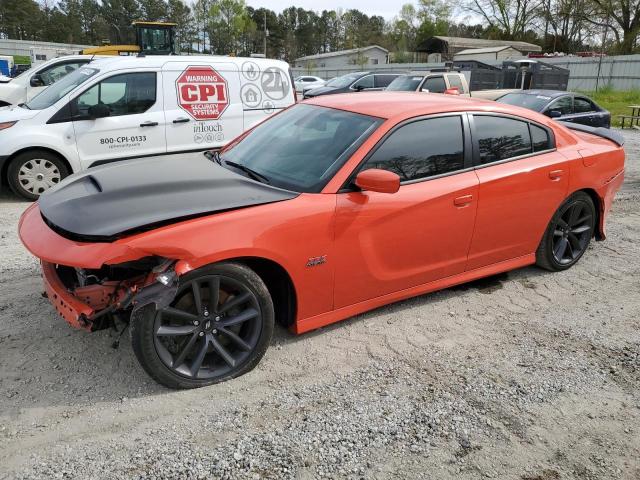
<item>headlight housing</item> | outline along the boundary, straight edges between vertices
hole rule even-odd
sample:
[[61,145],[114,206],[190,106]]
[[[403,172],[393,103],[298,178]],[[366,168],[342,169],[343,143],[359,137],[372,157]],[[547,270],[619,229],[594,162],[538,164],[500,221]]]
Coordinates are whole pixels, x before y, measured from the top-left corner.
[[17,123],[17,121],[13,121],[11,122],[4,122],[0,123],[0,131],[11,127]]

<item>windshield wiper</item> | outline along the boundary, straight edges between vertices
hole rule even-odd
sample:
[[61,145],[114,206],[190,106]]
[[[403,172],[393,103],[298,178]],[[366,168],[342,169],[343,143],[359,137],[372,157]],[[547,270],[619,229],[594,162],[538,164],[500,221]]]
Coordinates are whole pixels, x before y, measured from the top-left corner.
[[222,160],[225,164],[244,172],[251,178],[262,183],[271,184],[268,178],[252,169],[246,166],[232,161],[226,160]]

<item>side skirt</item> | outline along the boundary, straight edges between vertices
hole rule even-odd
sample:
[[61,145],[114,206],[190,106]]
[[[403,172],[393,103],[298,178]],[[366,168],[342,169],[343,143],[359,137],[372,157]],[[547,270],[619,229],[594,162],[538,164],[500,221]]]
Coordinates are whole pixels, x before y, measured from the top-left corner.
[[530,265],[535,263],[535,254],[531,254],[483,267],[406,289],[381,296],[298,321],[291,326],[291,330],[298,335],[339,321],[364,312],[395,302],[446,288],[463,283]]

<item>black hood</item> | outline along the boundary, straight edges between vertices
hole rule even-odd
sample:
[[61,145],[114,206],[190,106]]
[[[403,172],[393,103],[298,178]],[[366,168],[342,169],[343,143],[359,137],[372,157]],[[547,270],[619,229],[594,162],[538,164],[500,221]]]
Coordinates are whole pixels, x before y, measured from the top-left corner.
[[257,182],[230,171],[207,159],[204,155],[199,159],[182,160],[174,156],[130,161],[96,167],[70,177],[42,195],[38,201],[41,212],[49,226],[66,237],[86,241],[111,241],[117,238],[158,226],[212,213],[286,200],[295,198],[298,194]]
[[339,89],[335,87],[326,86],[322,86],[307,90],[304,92],[304,96],[310,98],[322,95],[337,93],[348,90],[343,89]]

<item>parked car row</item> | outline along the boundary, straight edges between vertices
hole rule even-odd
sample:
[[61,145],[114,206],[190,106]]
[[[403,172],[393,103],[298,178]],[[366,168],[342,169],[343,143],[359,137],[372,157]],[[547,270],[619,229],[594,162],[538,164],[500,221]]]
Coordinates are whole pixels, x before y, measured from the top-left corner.
[[470,91],[466,76],[462,72],[435,70],[405,73],[397,72],[355,72],[327,81],[305,74],[293,80],[287,63],[272,60],[190,56],[150,57],[102,57],[76,55],[50,60],[5,83],[0,82],[0,177],[15,193],[29,199],[34,199],[69,175],[103,163],[152,155],[219,148],[270,115],[295,103],[295,91],[302,92],[305,99],[340,93],[385,90],[448,94],[490,99],[535,110],[553,118],[594,126],[610,126],[610,114],[586,97],[568,92],[505,90]]

